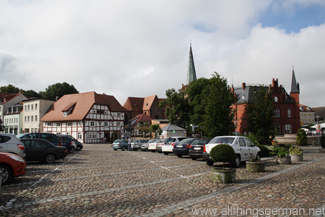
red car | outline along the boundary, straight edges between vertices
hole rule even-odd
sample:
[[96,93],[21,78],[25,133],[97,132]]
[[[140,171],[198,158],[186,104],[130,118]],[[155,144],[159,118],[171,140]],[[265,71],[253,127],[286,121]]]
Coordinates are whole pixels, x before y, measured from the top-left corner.
[[5,152],[0,152],[0,174],[2,178],[2,184],[6,184],[11,183],[14,178],[14,177],[24,175],[25,173],[26,163],[24,159],[17,155]]

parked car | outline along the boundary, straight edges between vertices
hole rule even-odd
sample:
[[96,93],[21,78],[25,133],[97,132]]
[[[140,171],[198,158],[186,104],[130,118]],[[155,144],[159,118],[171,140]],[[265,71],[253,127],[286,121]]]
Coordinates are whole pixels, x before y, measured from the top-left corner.
[[153,139],[148,141],[147,142],[142,144],[141,146],[141,150],[144,151],[148,151],[148,147],[149,143],[151,143],[155,141],[157,139]]
[[188,153],[192,160],[196,160],[198,158],[203,158],[203,145],[207,144],[211,139],[198,139],[194,141],[189,147]]
[[171,138],[166,138],[166,140],[169,140],[164,144],[166,145],[162,146],[162,152],[166,155],[170,154],[168,153],[173,153],[173,147],[174,149],[173,143],[179,142],[182,141],[182,140],[188,138],[186,137],[169,137]]
[[48,141],[54,145],[57,146],[62,146],[62,142],[61,141],[57,135],[52,133],[25,133],[23,134],[18,134],[17,137],[19,139],[26,139],[30,138],[31,139],[35,138],[44,139]]
[[114,151],[117,151],[117,149],[121,149],[122,151],[127,150],[128,150],[128,141],[125,139],[118,139],[114,141],[112,145],[112,149],[113,147]]
[[0,152],[0,172],[2,180],[2,183],[5,184],[11,183],[13,181],[14,177],[20,176],[25,174],[26,163],[24,159],[21,157],[15,154],[4,152]]
[[64,146],[56,146],[44,139],[41,139],[35,138],[33,139],[21,139],[25,146],[26,160],[27,161],[34,161],[45,162],[49,164],[56,162],[54,161],[56,160],[63,159],[67,156],[68,152],[68,149]]
[[182,157],[184,155],[188,155],[189,153],[189,148],[192,143],[196,140],[198,139],[195,138],[186,138],[188,139],[183,139],[182,141],[174,143],[173,153],[177,155],[177,157]]
[[[131,148],[135,151],[139,150],[140,149],[141,149],[142,144],[146,143],[150,140],[145,139],[142,139],[138,140],[134,140],[133,147]],[[132,147],[132,142],[131,145]]]
[[253,159],[260,160],[261,156],[261,150],[252,142],[246,137],[242,136],[218,136],[214,138],[213,138],[208,144],[204,145],[203,156],[204,160],[206,160],[207,165],[212,166],[214,163],[209,154],[212,148],[220,144],[228,144],[233,148],[236,155],[235,159],[232,163],[234,167],[239,167],[241,162],[247,161],[251,159]]
[[66,147],[70,153],[73,153],[77,148],[75,141],[72,140],[71,137],[70,137],[67,135],[60,135],[62,134],[58,135],[58,137],[60,140],[62,144],[62,145]]
[[148,143],[148,151],[150,151],[155,152],[156,150],[157,145],[160,143],[162,143],[162,140],[158,140],[160,139],[156,140],[152,142]]
[[156,148],[156,149],[158,153],[162,153],[162,147],[166,144],[168,143],[168,139],[162,139],[164,140],[159,140],[159,143],[157,143]]
[[83,144],[76,139],[70,135],[67,136],[69,137],[75,142],[76,146],[76,150],[79,151],[82,149],[83,149]]
[[15,135],[11,134],[4,133],[0,133],[0,151],[5,152],[12,153],[17,155],[23,158],[25,157],[25,150],[24,145]]

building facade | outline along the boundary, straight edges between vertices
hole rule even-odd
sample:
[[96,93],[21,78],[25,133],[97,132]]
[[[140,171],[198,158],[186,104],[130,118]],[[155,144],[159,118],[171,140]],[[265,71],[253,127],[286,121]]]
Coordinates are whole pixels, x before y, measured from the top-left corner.
[[[278,79],[273,79],[271,84],[269,86],[269,91],[272,91],[272,97],[273,95],[275,109],[274,112],[275,113],[274,120],[274,125],[277,129],[279,134],[295,134],[300,127],[300,120],[299,97],[299,85],[296,81],[294,71],[292,73],[292,85],[290,94],[287,93],[284,87],[278,85]],[[247,117],[245,113],[245,109],[246,105],[255,102],[254,92],[259,90],[260,86],[246,86],[246,84],[242,82],[242,86],[236,88],[232,87],[232,91],[236,99],[236,103],[231,107],[236,110],[235,117],[236,133],[246,135],[249,133],[248,130]]]
[[5,114],[4,112],[4,118],[3,125],[5,129],[5,133],[15,134],[15,135],[19,134],[23,132],[23,106],[22,102],[20,102],[15,105],[7,106],[7,110]]
[[98,94],[95,92],[86,92],[88,93],[73,94],[65,95],[55,102],[48,111],[41,119],[43,122],[43,132],[48,132],[58,134],[70,135],[84,143],[99,143],[107,141],[111,141],[111,138],[115,138],[114,134],[120,138],[124,131],[124,126],[125,110],[113,96]]
[[54,101],[37,98],[35,98],[31,99],[23,100],[23,106],[24,110],[23,115],[23,132],[26,133],[33,133],[42,132],[43,130],[43,123],[41,119],[46,113],[52,105],[53,105]]

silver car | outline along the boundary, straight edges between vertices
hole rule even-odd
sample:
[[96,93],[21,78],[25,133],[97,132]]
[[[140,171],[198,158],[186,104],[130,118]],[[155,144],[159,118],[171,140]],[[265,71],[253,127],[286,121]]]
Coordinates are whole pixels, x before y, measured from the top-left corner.
[[18,155],[23,158],[25,158],[25,149],[24,145],[15,135],[11,134],[4,133],[0,133],[0,151],[5,152],[12,153]]

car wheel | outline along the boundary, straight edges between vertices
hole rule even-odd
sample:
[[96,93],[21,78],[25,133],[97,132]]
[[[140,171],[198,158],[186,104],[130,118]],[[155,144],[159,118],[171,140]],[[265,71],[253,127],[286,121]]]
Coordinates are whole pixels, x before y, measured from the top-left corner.
[[125,151],[125,147],[122,147],[122,151]]
[[114,151],[117,151],[117,149],[114,149]]
[[134,151],[138,151],[138,149],[133,149]]
[[77,149],[75,150],[80,151],[81,150],[81,146],[77,146]]
[[158,151],[158,153],[162,153],[162,151]]
[[198,158],[195,156],[191,156],[192,161],[193,160],[196,160]]
[[69,152],[72,153],[76,150],[75,149],[74,147],[71,147]]
[[256,160],[259,161],[261,160],[261,153],[258,153],[256,157]]
[[48,154],[47,156],[46,154],[45,161],[46,163],[50,164],[54,162],[55,161],[55,157],[54,154]]
[[209,166],[212,166],[214,163],[215,162],[209,159],[205,161],[207,162],[205,163]]
[[168,152],[164,152],[164,155],[168,155]]
[[177,154],[177,157],[181,158],[183,156],[181,154]]
[[0,169],[2,176],[2,182],[4,185],[12,182],[13,178],[13,175],[11,170],[8,166],[4,165],[0,165]]
[[240,155],[236,155],[236,157],[234,161],[232,162],[232,166],[238,168],[240,166],[241,158],[240,160]]

